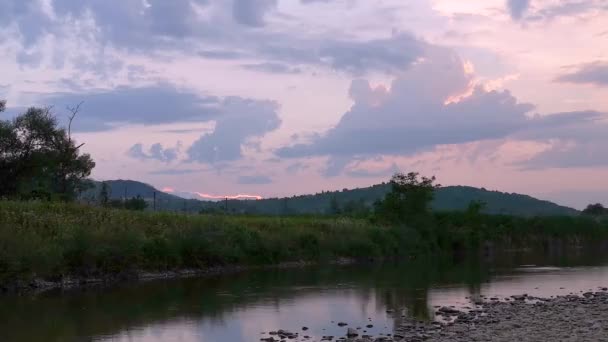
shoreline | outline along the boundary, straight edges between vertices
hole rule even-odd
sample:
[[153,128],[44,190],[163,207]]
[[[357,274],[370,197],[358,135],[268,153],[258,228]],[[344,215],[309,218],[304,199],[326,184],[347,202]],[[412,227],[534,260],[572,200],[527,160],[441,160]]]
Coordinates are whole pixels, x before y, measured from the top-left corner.
[[56,281],[51,281],[40,278],[34,278],[30,281],[17,281],[4,285],[0,285],[0,296],[12,295],[37,294],[52,290],[59,289],[65,290],[83,288],[94,286],[110,286],[130,282],[141,283],[159,280],[168,280],[227,275],[258,270],[270,270],[293,269],[318,265],[335,265],[340,266],[351,265],[359,263],[380,262],[377,258],[373,260],[360,260],[353,258],[340,258],[328,262],[310,261],[302,261],[284,262],[272,265],[239,265],[219,266],[202,269],[189,269],[165,271],[158,272],[139,270],[117,274],[98,277],[90,277],[68,276]]
[[[474,305],[466,310],[459,310],[452,307],[439,307],[435,312],[437,320],[421,321],[402,316],[402,321],[395,327],[393,332],[376,336],[366,335],[364,328],[344,328],[344,336],[323,336],[320,341],[341,340],[347,342],[392,342],[396,341],[435,342],[496,341],[500,342],[525,341],[608,341],[608,288],[604,287],[595,292],[590,291],[578,295],[572,294],[547,298],[529,296],[525,294],[512,296],[501,300],[494,299],[474,300]],[[283,330],[269,332],[269,337],[263,337],[262,341],[271,342],[281,341],[274,336],[279,338],[293,336],[297,337],[302,333],[293,333]]]

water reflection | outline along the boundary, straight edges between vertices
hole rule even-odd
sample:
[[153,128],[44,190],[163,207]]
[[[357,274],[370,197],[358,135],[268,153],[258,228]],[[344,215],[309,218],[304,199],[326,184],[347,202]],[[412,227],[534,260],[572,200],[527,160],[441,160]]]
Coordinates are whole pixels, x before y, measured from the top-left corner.
[[[110,288],[90,288],[82,290],[50,292],[35,296],[0,297],[0,341],[74,341],[87,340],[112,341],[259,341],[260,333],[281,328],[300,332],[302,325],[311,328],[305,334],[312,336],[332,335],[343,336],[346,329],[336,326],[339,321],[347,322],[352,327],[364,327],[371,322],[375,327],[367,329],[370,334],[388,333],[406,316],[423,320],[433,318],[433,305],[448,305],[465,306],[470,304],[467,298],[480,295],[497,296],[526,293],[545,296],[591,289],[608,284],[607,267],[587,267],[561,268],[567,266],[602,264],[595,256],[582,255],[551,258],[534,255],[511,254],[498,257],[493,261],[466,261],[455,264],[429,261],[418,261],[405,264],[394,264],[340,267],[320,267],[291,270],[267,270],[213,278],[158,281],[141,284],[125,284]],[[520,268],[525,264],[537,266]],[[560,268],[541,268],[554,265]]]

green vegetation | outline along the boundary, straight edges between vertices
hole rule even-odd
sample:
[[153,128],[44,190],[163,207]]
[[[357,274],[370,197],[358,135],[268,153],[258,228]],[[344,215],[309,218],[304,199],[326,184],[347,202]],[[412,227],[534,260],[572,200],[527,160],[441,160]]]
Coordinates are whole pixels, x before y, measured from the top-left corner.
[[361,219],[338,217],[265,217],[214,215],[188,215],[166,212],[139,212],[77,204],[50,202],[22,202],[0,201],[0,285],[36,277],[57,280],[68,275],[82,277],[100,277],[132,273],[139,270],[157,271],[232,265],[273,264],[292,261],[325,261],[343,257],[367,259],[381,257],[411,258],[451,256],[463,253],[478,253],[486,242],[507,248],[550,248],[551,244],[558,242],[567,245],[579,245],[587,241],[597,243],[608,240],[608,222],[587,216],[531,218],[480,214],[476,211],[428,214],[401,222],[384,223]]

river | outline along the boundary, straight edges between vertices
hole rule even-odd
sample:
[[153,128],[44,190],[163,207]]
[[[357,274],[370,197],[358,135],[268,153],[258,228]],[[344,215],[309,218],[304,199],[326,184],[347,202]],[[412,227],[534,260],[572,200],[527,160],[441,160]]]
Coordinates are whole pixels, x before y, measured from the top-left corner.
[[[459,262],[416,261],[367,265],[334,266],[263,270],[211,277],[129,283],[64,290],[55,290],[37,294],[0,296],[0,341],[229,341],[233,342],[258,341],[270,331],[285,329],[319,340],[324,335],[344,336],[347,327],[360,327],[372,335],[388,334],[405,317],[414,317],[420,320],[434,319],[434,306],[453,306],[465,309],[475,297],[483,296],[500,298],[523,293],[544,297],[593,290],[608,285],[608,259],[582,253],[572,256],[539,256],[532,253],[510,253],[487,260],[466,260]],[[345,322],[349,326],[339,327],[338,322]]]

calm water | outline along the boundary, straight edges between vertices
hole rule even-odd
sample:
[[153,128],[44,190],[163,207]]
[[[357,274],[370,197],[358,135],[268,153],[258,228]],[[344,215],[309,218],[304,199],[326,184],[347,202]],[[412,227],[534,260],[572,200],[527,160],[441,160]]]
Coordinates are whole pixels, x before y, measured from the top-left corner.
[[332,335],[343,336],[347,329],[336,326],[339,321],[347,322],[352,328],[372,323],[375,328],[367,329],[370,334],[391,333],[392,327],[403,319],[402,315],[425,319],[433,319],[433,306],[453,305],[463,307],[471,304],[469,299],[481,295],[502,297],[522,293],[545,296],[585,291],[608,285],[608,263],[594,255],[563,257],[542,257],[527,255],[510,255],[495,258],[500,261],[471,261],[456,263],[416,262],[378,266],[314,267],[302,269],[262,271],[211,278],[162,281],[80,290],[50,292],[34,296],[0,296],[0,341],[259,341],[263,332],[279,329],[298,331],[304,326],[311,328],[304,334],[312,336]]

